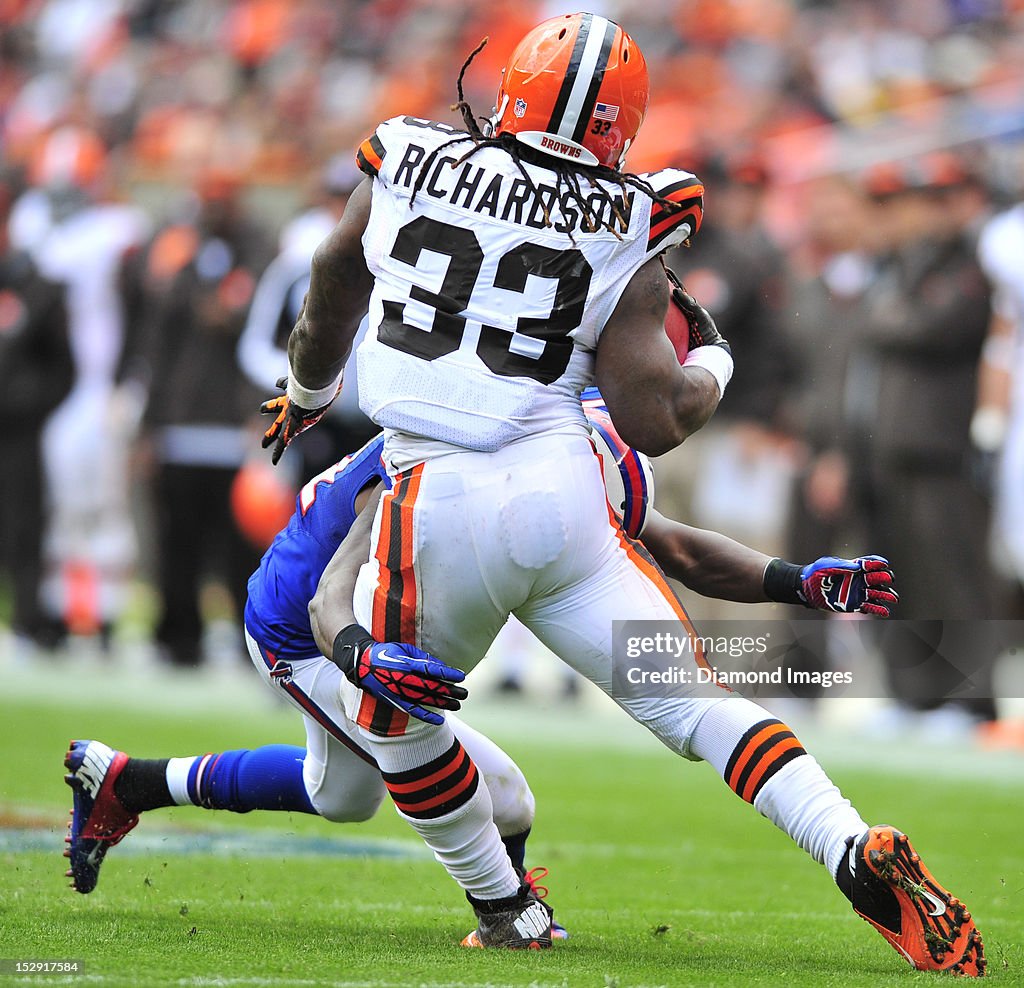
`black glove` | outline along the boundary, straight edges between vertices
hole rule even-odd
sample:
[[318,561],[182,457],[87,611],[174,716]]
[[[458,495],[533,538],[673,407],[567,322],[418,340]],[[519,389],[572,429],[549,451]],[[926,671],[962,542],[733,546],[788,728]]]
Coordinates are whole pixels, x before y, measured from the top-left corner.
[[689,351],[702,346],[717,345],[722,347],[731,354],[731,349],[728,343],[718,330],[712,316],[689,294],[674,271],[666,266],[665,270],[671,284],[671,301],[683,314],[689,326]]

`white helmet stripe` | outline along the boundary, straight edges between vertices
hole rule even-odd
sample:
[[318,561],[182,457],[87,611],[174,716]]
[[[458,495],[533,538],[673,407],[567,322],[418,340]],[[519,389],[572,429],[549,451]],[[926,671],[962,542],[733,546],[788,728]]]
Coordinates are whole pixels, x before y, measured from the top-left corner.
[[[582,115],[589,109],[586,105],[588,92],[594,75],[599,69],[603,71],[605,65],[599,65],[605,44],[605,36],[610,31],[615,32],[615,25],[606,18],[593,14],[580,61],[564,112],[555,132],[562,137],[572,139]],[[581,32],[586,26],[585,22],[581,27]]]

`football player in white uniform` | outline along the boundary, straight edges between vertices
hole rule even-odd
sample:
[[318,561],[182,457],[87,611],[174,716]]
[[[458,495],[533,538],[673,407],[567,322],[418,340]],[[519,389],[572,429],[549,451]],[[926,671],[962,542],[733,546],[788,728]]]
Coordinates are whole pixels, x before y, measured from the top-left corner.
[[[251,658],[264,681],[302,713],[307,733],[307,747],[277,744],[176,758],[140,759],[115,750],[97,740],[73,740],[65,759],[66,779],[75,794],[65,847],[72,887],[86,895],[95,889],[106,853],[137,825],[141,814],[163,807],[183,805],[240,813],[267,810],[316,814],[337,822],[360,822],[375,814],[387,790],[356,724],[343,712],[339,684],[340,670],[316,646],[312,624],[316,619],[319,635],[331,644],[337,631],[354,623],[351,597],[366,552],[378,496],[389,480],[381,462],[382,435],[309,481],[297,495],[294,515],[269,548],[249,581],[245,625]],[[774,559],[713,532],[701,531],[664,517],[653,509],[654,478],[648,459],[622,443],[595,388],[581,396],[603,472],[610,505],[617,511],[627,536],[643,536],[664,571],[705,596],[746,601],[777,599],[825,610],[844,610],[886,616],[896,597],[886,560],[873,556],[847,560],[826,557],[802,567]],[[544,868],[525,869],[526,842],[533,822],[534,798],[523,775],[506,753],[448,712],[448,722],[486,781],[496,824],[512,864],[540,894]],[[427,688],[448,689],[441,683],[389,679],[382,663],[377,681],[356,680],[408,712],[417,710]],[[382,651],[412,653],[406,645],[372,646],[365,662],[371,668]],[[466,693],[452,691],[438,700],[457,710]],[[766,579],[776,569],[795,575],[792,582]],[[309,602],[322,581],[326,585],[311,616]],[[460,675],[437,662],[432,675]]]
[[[459,92],[465,131],[410,117],[388,120],[359,148],[358,161],[367,175],[337,228],[315,253],[310,290],[290,340],[287,394],[264,407],[278,416],[264,438],[277,460],[290,440],[322,415],[341,386],[341,369],[367,305],[370,329],[358,352],[361,406],[385,431],[384,461],[394,484],[377,509],[369,558],[356,585],[354,624],[325,645],[342,665],[356,663],[368,640],[410,642],[467,671],[477,664],[510,612],[576,670],[612,694],[613,621],[690,622],[649,553],[627,537],[609,508],[578,396],[586,385],[597,383],[624,441],[652,456],[678,445],[711,417],[731,374],[731,355],[721,339],[690,351],[680,368],[663,329],[670,294],[659,255],[699,231],[703,188],[694,175],[673,168],[640,177],[624,171],[625,156],[647,111],[648,83],[643,54],[622,28],[602,16],[583,13],[549,19],[527,34],[506,63],[492,119],[484,132]],[[697,689],[669,699],[615,696],[627,712],[683,757],[708,761],[736,791],[826,867],[857,908],[914,966],[979,974],[983,967],[981,940],[966,909],[928,875],[904,836],[890,827],[868,827],[787,727],[759,706],[724,689],[709,697]],[[345,706],[371,746],[395,805],[466,892],[479,924],[465,940],[469,946],[549,947],[551,915],[512,868],[491,818],[490,800],[469,757],[448,726],[411,718],[345,680]],[[694,681],[703,655],[692,655]]]

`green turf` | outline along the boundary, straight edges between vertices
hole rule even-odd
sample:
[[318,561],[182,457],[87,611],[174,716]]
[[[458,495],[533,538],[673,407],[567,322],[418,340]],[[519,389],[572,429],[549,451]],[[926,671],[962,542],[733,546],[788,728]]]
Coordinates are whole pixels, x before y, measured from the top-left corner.
[[[497,719],[497,737],[524,767],[539,801],[530,860],[550,867],[550,899],[573,938],[543,954],[464,951],[455,945],[473,923],[461,894],[386,806],[368,825],[342,827],[299,815],[231,816],[187,808],[154,812],[107,860],[98,891],[84,898],[65,887],[60,850],[69,792],[61,781],[60,758],[69,736],[97,736],[142,756],[184,754],[277,741],[302,743],[297,719],[285,710],[251,705],[242,713],[188,712],[177,703],[135,711],[123,704],[52,703],[24,696],[0,702],[7,751],[0,772],[0,808],[5,826],[49,823],[53,851],[0,851],[0,958],[76,958],[84,961],[88,979],[61,983],[116,985],[335,985],[350,988],[508,986],[567,988],[665,986],[869,986],[929,983],[935,977],[912,972],[849,908],[823,871],[724,787],[708,766],[686,764],[622,726],[623,744],[612,727],[587,744],[554,742],[560,728],[571,738],[574,714],[546,713],[548,733],[510,733],[514,714]],[[938,757],[930,771],[872,773],[846,759],[832,775],[868,819],[898,824],[910,833],[933,871],[969,904],[984,932],[993,983],[1024,984],[1024,874],[1020,835],[1023,786],[1019,780],[969,779],[960,763],[951,775]],[[291,856],[288,836],[363,839],[402,852],[398,857]],[[181,854],[195,837],[189,829],[260,838],[261,855]],[[159,836],[167,851],[128,852],[145,831]],[[56,979],[32,977],[23,984],[55,983]]]

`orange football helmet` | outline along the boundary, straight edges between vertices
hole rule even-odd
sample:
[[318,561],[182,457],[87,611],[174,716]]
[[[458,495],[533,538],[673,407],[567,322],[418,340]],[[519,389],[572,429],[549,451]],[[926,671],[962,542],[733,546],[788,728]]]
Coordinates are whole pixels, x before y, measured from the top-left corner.
[[503,72],[489,131],[494,136],[509,132],[524,144],[554,156],[582,164],[619,168],[646,115],[649,99],[649,82],[645,58],[633,40],[616,24],[601,15],[578,13],[551,18],[534,28],[518,43]]

